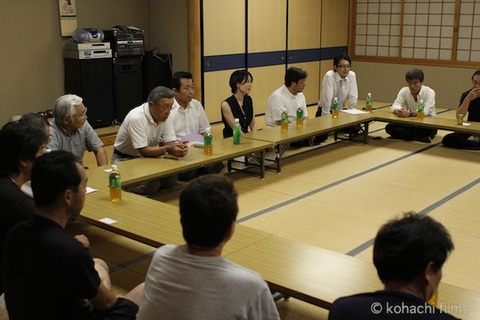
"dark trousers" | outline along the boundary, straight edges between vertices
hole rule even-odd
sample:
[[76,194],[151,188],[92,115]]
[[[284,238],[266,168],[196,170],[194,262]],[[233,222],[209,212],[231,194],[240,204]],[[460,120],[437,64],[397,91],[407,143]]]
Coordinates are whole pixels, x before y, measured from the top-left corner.
[[393,124],[390,123],[386,125],[385,130],[392,138],[405,140],[410,141],[416,140],[423,137],[428,137],[431,139],[433,139],[437,133],[437,129],[421,128],[418,127]]
[[442,142],[444,146],[451,148],[463,149],[474,150],[480,150],[480,143],[476,141],[472,141],[467,139],[472,135],[469,134],[461,133],[453,132],[455,133],[448,134],[443,138]]

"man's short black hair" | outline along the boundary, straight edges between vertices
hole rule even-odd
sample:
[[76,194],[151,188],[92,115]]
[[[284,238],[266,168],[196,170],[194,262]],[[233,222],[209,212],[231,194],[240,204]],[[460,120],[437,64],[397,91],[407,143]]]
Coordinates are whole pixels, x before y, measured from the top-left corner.
[[434,272],[441,269],[449,254],[454,248],[450,235],[443,225],[428,216],[420,216],[411,211],[402,218],[392,220],[383,226],[379,230],[375,239],[373,258],[380,280],[384,283],[394,280],[408,282],[412,281],[425,270],[429,262],[433,262]]
[[471,78],[472,82],[475,75],[480,75],[480,69],[479,69],[475,71],[472,76]]
[[307,72],[299,68],[295,67],[290,67],[287,71],[285,77],[285,84],[288,88],[292,83],[293,82],[297,83],[301,80],[307,78],[308,74]]
[[333,61],[333,65],[336,66],[338,66],[340,62],[340,61],[345,60],[349,61],[350,65],[351,63],[351,59],[347,54],[343,53],[342,54],[338,54],[338,55],[334,57]]
[[414,69],[410,70],[406,73],[405,78],[407,82],[414,80],[419,80],[420,82],[424,82],[424,74],[422,70],[418,69]]
[[47,119],[43,116],[39,114],[35,113],[29,113],[22,115],[20,119],[18,121],[27,125],[30,125],[35,126],[43,130],[45,130],[45,128],[50,127],[50,124]]
[[178,72],[174,73],[170,80],[170,88],[173,89],[175,88],[177,91],[180,90],[181,84],[181,79],[192,79],[193,81],[193,76],[191,73],[183,71]]
[[238,211],[237,194],[232,181],[222,175],[214,174],[199,177],[189,183],[183,190],[180,195],[180,212],[184,238],[188,244],[211,248],[218,246],[225,238],[229,229],[236,219]]
[[20,165],[20,161],[29,161],[34,162],[37,155],[41,148],[47,144],[49,138],[46,133],[45,128],[41,128],[24,121],[17,121],[13,122],[10,122],[3,126],[0,132],[0,144],[2,147],[2,151],[0,155],[0,173],[7,176],[11,176],[13,174],[19,174],[21,169]]
[[37,158],[32,168],[31,179],[32,190],[34,195],[35,203],[37,207],[44,207],[54,205],[59,195],[69,188],[77,193],[81,180],[81,176],[77,164],[79,163],[71,152],[60,150],[45,153],[45,154]]

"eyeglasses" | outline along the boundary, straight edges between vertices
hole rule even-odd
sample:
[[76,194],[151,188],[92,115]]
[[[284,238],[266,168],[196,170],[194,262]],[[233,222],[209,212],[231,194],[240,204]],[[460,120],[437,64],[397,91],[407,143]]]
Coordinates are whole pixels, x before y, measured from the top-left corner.
[[82,117],[86,116],[88,108],[86,106],[84,110],[81,114],[75,114],[74,116]]
[[337,68],[346,68],[350,69],[351,67],[351,65],[337,65]]

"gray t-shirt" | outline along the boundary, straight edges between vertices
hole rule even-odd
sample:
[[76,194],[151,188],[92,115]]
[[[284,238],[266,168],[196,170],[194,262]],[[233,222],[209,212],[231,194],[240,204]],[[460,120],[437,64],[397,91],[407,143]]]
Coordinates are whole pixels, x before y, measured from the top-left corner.
[[170,319],[182,320],[193,319],[199,320],[226,319],[279,319],[278,312],[267,284],[256,272],[235,264],[220,256],[212,257],[197,256],[186,253],[181,246],[173,245],[165,245],[156,250],[147,274],[145,284],[144,296],[137,315],[137,320]]
[[82,164],[85,148],[89,151],[96,151],[104,145],[91,125],[86,121],[82,127],[76,130],[71,134],[70,136],[62,126],[58,125],[54,122],[51,124],[50,131],[50,139],[47,147],[52,150],[63,150],[72,152],[77,160]]

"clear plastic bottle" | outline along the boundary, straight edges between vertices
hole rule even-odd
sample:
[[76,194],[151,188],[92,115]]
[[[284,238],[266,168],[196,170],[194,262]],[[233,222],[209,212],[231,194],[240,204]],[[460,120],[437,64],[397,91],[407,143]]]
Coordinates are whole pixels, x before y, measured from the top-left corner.
[[338,118],[339,114],[339,108],[338,97],[334,97],[333,102],[331,108],[332,116],[334,119]]
[[302,108],[300,107],[299,107],[296,112],[296,127],[299,128],[303,127],[304,117],[304,113]]
[[284,110],[281,115],[281,131],[284,132],[288,131],[288,116],[286,112]]
[[419,100],[419,104],[417,106],[417,119],[422,121],[424,118],[424,102],[423,100]]
[[213,154],[213,138],[210,127],[207,127],[204,136],[204,155],[205,155],[209,156]]
[[235,125],[233,129],[233,144],[240,144],[241,140],[241,126],[238,118],[235,118]]
[[116,202],[120,201],[122,197],[121,192],[122,194],[121,183],[121,176],[118,169],[117,165],[113,164],[111,168],[113,170],[112,171],[109,176],[110,201],[115,202]]
[[368,93],[367,95],[365,109],[368,112],[372,112],[372,108],[373,102],[371,93]]

